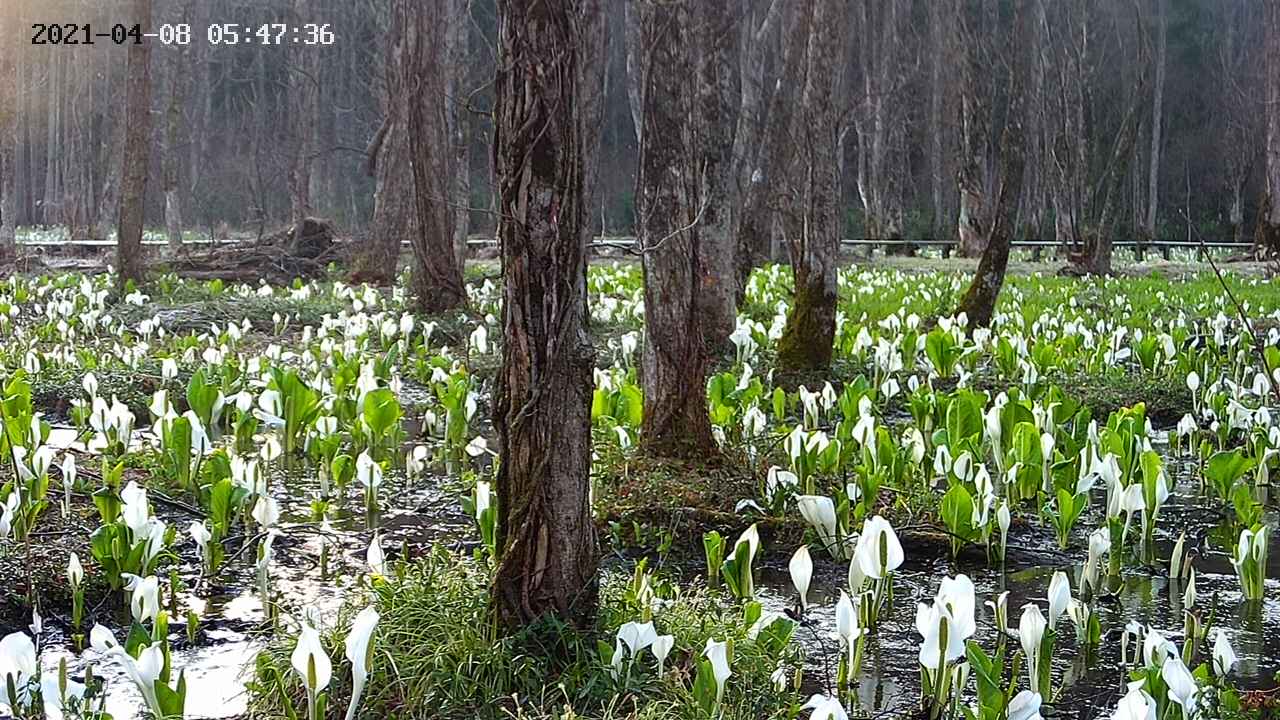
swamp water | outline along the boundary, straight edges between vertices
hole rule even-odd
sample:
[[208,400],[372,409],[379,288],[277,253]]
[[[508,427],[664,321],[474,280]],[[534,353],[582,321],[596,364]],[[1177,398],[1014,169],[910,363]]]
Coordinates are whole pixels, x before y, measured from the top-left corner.
[[[1181,458],[1166,458],[1176,485],[1160,515],[1151,567],[1125,566],[1109,594],[1089,602],[1102,627],[1102,642],[1085,652],[1075,641],[1074,628],[1063,615],[1052,667],[1056,697],[1044,715],[1080,719],[1109,717],[1128,679],[1120,660],[1120,635],[1130,620],[1149,625],[1180,645],[1183,625],[1182,586],[1168,577],[1168,560],[1178,533],[1185,530],[1187,555],[1196,568],[1197,609],[1211,634],[1224,628],[1240,659],[1232,678],[1243,689],[1271,688],[1280,662],[1280,533],[1272,533],[1266,600],[1244,603],[1230,559],[1215,531],[1224,520],[1216,502],[1203,499],[1194,463]],[[325,535],[311,522],[307,482],[276,483],[272,490],[281,501],[283,534],[276,542],[270,580],[285,613],[316,605],[332,624],[348,590],[365,568],[365,554],[375,528],[389,557],[397,556],[403,541],[413,553],[435,543],[464,547],[475,546],[474,524],[459,508],[458,495],[443,476],[422,476],[411,484],[389,474],[382,489],[382,511],[370,525],[354,487]],[[945,554],[926,557],[907,548],[905,564],[894,574],[895,604],[882,614],[879,629],[868,638],[856,690],[861,712],[877,717],[913,716],[919,695],[918,637],[914,623],[916,603],[932,599],[943,576],[966,573],[977,590],[978,644],[993,651],[997,634],[992,611],[984,602],[1007,590],[1010,622],[1015,625],[1025,602],[1037,602],[1043,610],[1049,579],[1058,569],[1067,572],[1074,592],[1078,589],[1083,550],[1059,551],[1051,530],[1031,524],[1012,529],[1006,568],[988,567],[971,547],[955,565]],[[193,555],[183,558],[182,579],[195,590],[182,595],[178,616],[171,623],[174,669],[186,672],[188,718],[229,718],[246,714],[248,697],[244,688],[256,655],[268,638],[266,614],[256,591],[251,570],[226,571],[215,587],[199,583],[198,565]],[[847,577],[847,566],[815,549],[809,610],[794,637],[806,650],[805,690],[832,693],[839,645],[835,632],[835,604]],[[77,657],[60,628],[45,629],[44,671],[56,673],[59,658],[66,657],[70,674],[80,678],[88,662],[108,683],[107,710],[120,720],[135,717],[142,704],[136,689],[113,662],[88,649]],[[794,548],[764,547],[766,561],[757,563],[757,594],[766,610],[784,611],[797,603],[784,560]],[[1088,532],[1099,524],[1103,501],[1098,494],[1073,531],[1073,547],[1081,547]],[[188,608],[202,614],[196,646],[188,645],[183,622]],[[329,544],[330,580],[320,581],[320,543]],[[1267,503],[1266,523],[1276,527],[1275,503]],[[1016,636],[1008,639],[1010,652],[1019,645]]]

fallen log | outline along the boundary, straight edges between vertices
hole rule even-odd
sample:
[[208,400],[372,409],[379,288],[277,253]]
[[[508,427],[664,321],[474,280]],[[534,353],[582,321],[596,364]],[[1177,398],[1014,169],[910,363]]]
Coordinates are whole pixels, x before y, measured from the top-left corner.
[[294,226],[269,235],[258,241],[217,245],[207,250],[188,252],[176,257],[161,258],[150,264],[153,269],[170,271],[184,278],[203,280],[220,280],[234,282],[251,282],[263,279],[273,283],[286,283],[295,278],[315,278],[324,274],[329,263],[344,261],[350,250],[344,244],[335,242],[334,226],[329,221],[308,217]]

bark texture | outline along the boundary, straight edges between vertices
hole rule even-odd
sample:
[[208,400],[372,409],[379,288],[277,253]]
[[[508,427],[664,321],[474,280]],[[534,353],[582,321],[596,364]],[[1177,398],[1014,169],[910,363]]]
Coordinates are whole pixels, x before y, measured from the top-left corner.
[[804,83],[798,112],[792,116],[793,159],[788,173],[789,207],[784,213],[784,223],[794,275],[794,298],[778,348],[779,367],[793,371],[829,366],[834,343],[837,288],[839,178],[837,157],[839,114],[834,98],[839,82],[838,67],[845,53],[847,17],[846,3],[839,0],[815,0],[807,29],[807,47],[804,54]]
[[448,88],[447,68],[450,63],[447,50],[448,16],[444,4],[403,1],[397,4],[403,18],[404,44],[398,93],[404,95],[409,162],[413,187],[414,232],[410,237],[414,260],[412,283],[416,309],[426,313],[436,313],[463,305],[466,299],[461,268],[454,244],[456,216],[450,200],[455,189],[452,178],[457,169],[447,118]]
[[[798,4],[784,5],[780,0],[770,4],[758,25],[754,37],[744,45],[743,105],[741,114],[744,133],[740,133],[744,168],[739,182],[745,187],[740,220],[738,224],[738,298],[742,296],[748,277],[754,268],[776,259],[773,246],[778,207],[787,200],[780,188],[787,171],[785,166],[792,148],[789,134],[803,76],[803,66],[808,24],[803,8]],[[765,79],[765,52],[781,26],[784,40],[777,58],[776,81],[770,85]]]
[[581,64],[604,39],[598,0],[499,0],[498,71],[495,82],[495,154],[504,283],[504,345],[494,404],[494,424],[498,431],[500,456],[497,484],[501,557],[491,590],[498,621],[515,630],[549,614],[583,629],[591,624],[597,601],[597,547],[590,505],[590,410],[594,353],[587,331],[585,226],[590,211],[585,202],[585,158],[596,141],[588,136],[598,130],[579,112],[582,96],[600,89],[583,87],[594,74]]
[[[1004,124],[998,145],[999,173],[995,203],[988,216],[990,220],[986,226],[977,228],[983,236],[984,249],[972,282],[956,310],[967,315],[969,328],[986,327],[990,325],[998,297],[1004,281],[1009,257],[1011,234],[1016,221],[1019,194],[1022,190],[1026,151],[1024,124],[1026,116],[1026,78],[1030,65],[1026,60],[1025,43],[1031,36],[1031,28],[1027,23],[1026,0],[1015,0],[1006,56],[1009,75],[1005,100]],[[975,75],[970,74],[967,83],[974,82]],[[984,109],[983,114],[990,115],[989,107]]]
[[1255,244],[1260,252],[1273,256],[1280,256],[1280,2],[1268,0],[1265,10],[1265,84],[1264,95],[1266,99],[1265,196]]
[[0,15],[0,246],[14,244],[16,235],[17,195],[17,162],[19,102],[17,77],[18,73],[16,53],[17,43],[12,39],[17,33],[20,26],[16,13]]
[[[151,81],[150,74],[151,39],[144,37],[143,42],[128,45],[128,75],[126,91],[126,109],[119,217],[117,232],[117,271],[121,289],[129,281],[138,282],[142,280],[143,269],[141,241],[144,227],[147,181],[150,151],[150,126]],[[151,31],[151,0],[133,0],[131,7],[134,22],[140,24],[144,34]]]
[[737,162],[734,152],[737,111],[741,100],[737,11],[729,0],[702,0],[692,3],[692,45],[695,51],[696,105],[692,114],[695,119],[695,156],[702,159],[702,168],[698,194],[703,210],[697,226],[698,290],[695,301],[697,313],[701,315],[701,331],[708,351],[717,356],[730,352],[731,344],[728,339],[737,325],[735,272],[737,243],[734,219],[740,208]]
[[[288,178],[291,225],[297,229],[312,212],[311,186],[317,128],[317,103],[319,79],[316,75],[316,49],[302,44],[295,43],[289,46],[290,60],[290,71],[288,75],[287,104],[292,129]],[[303,22],[308,15],[308,0],[292,0],[292,17],[295,22]]]
[[864,214],[865,236],[874,239],[901,239],[904,219],[901,177],[906,160],[903,153],[905,125],[904,104],[900,96],[903,82],[900,66],[904,62],[905,46],[901,39],[903,23],[910,13],[901,0],[859,0],[855,3],[861,35],[858,45],[858,63],[861,69],[861,78],[854,121],[858,147],[857,188]]
[[1167,0],[1156,0],[1156,46],[1155,69],[1151,121],[1151,141],[1148,166],[1146,215],[1143,224],[1143,233],[1148,240],[1156,237],[1159,200],[1159,173],[1162,148],[1163,113],[1167,56],[1168,12]]
[[[162,164],[165,226],[170,252],[181,249],[183,221],[179,189],[182,153],[180,147],[182,124],[182,110],[184,90],[190,80],[187,76],[185,57],[187,51],[180,46],[168,49],[168,95],[165,110],[165,123]],[[181,17],[184,22],[187,14],[184,10]]]
[[703,79],[695,76],[690,27],[691,4],[640,0],[632,10],[631,19],[639,24],[638,43],[643,50],[640,166],[636,189],[638,226],[644,276],[646,342],[643,351],[644,412],[641,439],[648,451],[661,456],[694,457],[715,451],[703,387],[709,365],[707,327],[712,315],[703,310],[707,294],[714,290],[703,279],[714,274],[708,257],[717,241],[728,237],[724,227],[703,223],[713,200],[706,192],[713,161],[700,161],[695,105],[705,102]]

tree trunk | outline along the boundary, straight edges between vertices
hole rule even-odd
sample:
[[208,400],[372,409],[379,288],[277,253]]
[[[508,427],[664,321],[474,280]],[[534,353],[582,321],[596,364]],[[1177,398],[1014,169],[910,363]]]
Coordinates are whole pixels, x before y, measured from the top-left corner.
[[453,192],[454,154],[446,118],[449,84],[446,73],[448,64],[446,37],[448,30],[447,8],[435,3],[418,3],[411,0],[401,0],[397,5],[403,17],[404,44],[398,93],[405,97],[409,159],[414,187],[413,194],[417,228],[410,240],[414,258],[413,287],[416,308],[423,313],[437,313],[466,304],[466,295],[459,259],[454,247],[454,210],[450,199]]
[[587,332],[586,245],[582,229],[590,213],[584,193],[585,163],[594,129],[579,112],[583,94],[600,90],[583,86],[592,74],[580,65],[604,39],[598,0],[498,0],[499,32],[494,114],[494,153],[500,206],[498,232],[502,250],[504,344],[493,409],[500,454],[497,477],[499,562],[491,592],[498,621],[512,631],[550,615],[583,629],[591,625],[597,603],[597,546],[590,504],[590,413],[594,352]]
[[447,71],[450,85],[445,107],[449,134],[454,153],[452,160],[452,184],[450,195],[454,200],[453,245],[459,268],[464,268],[468,252],[467,242],[471,226],[471,169],[470,152],[471,134],[470,113],[466,106],[469,90],[467,83],[467,72],[470,62],[470,20],[468,0],[448,0],[448,60]]
[[788,212],[787,237],[794,274],[794,298],[778,348],[778,367],[787,370],[804,370],[828,367],[833,351],[837,297],[838,223],[839,184],[836,155],[839,114],[834,98],[847,41],[845,4],[839,0],[815,0],[808,30],[808,45],[804,61],[805,81],[798,112],[793,115],[792,137],[796,139],[795,156],[789,175],[792,206]]
[[12,38],[21,26],[15,12],[8,15],[0,14],[0,51],[0,256],[4,253],[3,247],[15,244],[17,220],[17,176],[16,163],[18,143],[19,113],[17,53],[18,45]]
[[375,179],[374,206],[370,231],[355,259],[353,279],[378,285],[389,285],[395,281],[402,244],[412,244],[412,239],[418,232],[415,201],[413,193],[414,183],[408,155],[407,98],[402,83],[405,40],[405,30],[399,14],[389,12],[385,17],[385,26],[379,28],[384,34],[386,48],[383,66],[383,87],[380,98],[383,121],[370,144],[366,154],[366,170]]
[[[121,178],[121,194],[117,238],[117,270],[120,290],[130,281],[141,282],[143,273],[141,242],[144,228],[147,175],[149,160],[151,84],[150,75],[150,39],[144,37],[142,42],[128,45],[128,75],[126,91],[126,117]],[[151,0],[133,0],[131,4],[134,22],[140,24],[143,34],[151,31]]]
[[[983,228],[985,246],[971,285],[959,303],[957,314],[963,313],[968,317],[968,328],[989,327],[1007,269],[1011,236],[1019,203],[1018,196],[1022,189],[1027,145],[1023,126],[1027,112],[1024,74],[1029,70],[1023,43],[1029,39],[1031,28],[1026,25],[1025,0],[1016,0],[1007,44],[1006,61],[998,64],[1009,69],[1007,100],[1004,125],[998,145],[1000,168],[995,203],[988,214],[989,224]],[[965,95],[975,98],[976,73],[967,73]],[[985,107],[982,113],[990,118],[992,108]]]
[[636,193],[637,224],[644,276],[646,342],[643,351],[644,410],[641,438],[648,452],[669,457],[702,457],[715,451],[706,403],[705,378],[709,364],[707,322],[713,319],[703,310],[708,260],[703,243],[712,244],[727,237],[724,228],[702,224],[713,200],[706,194],[706,176],[713,172],[702,151],[712,154],[709,147],[700,148],[694,101],[705,103],[705,78],[695,76],[689,4],[636,0],[630,18],[640,26],[642,93],[642,128]]
[[387,118],[387,126],[379,141],[374,163],[375,181],[374,211],[369,236],[356,261],[355,279],[378,285],[388,285],[395,282],[402,242],[412,243],[412,238],[419,233],[417,221],[413,179],[408,150],[408,134],[402,110],[401,118]]
[[[316,72],[316,49],[305,45],[293,44],[289,49],[291,67],[288,75],[287,100],[291,141],[288,178],[290,206],[290,221],[296,231],[302,227],[302,221],[312,213],[311,181],[314,148],[317,129],[317,84],[320,80]],[[298,23],[308,16],[307,0],[293,0],[292,18]]]
[[695,302],[707,351],[717,357],[730,352],[732,346],[728,339],[736,327],[737,317],[735,276],[737,243],[733,217],[740,207],[734,151],[735,117],[741,97],[737,22],[728,1],[694,2],[692,12],[693,32],[688,34],[696,49],[696,105],[693,109],[695,156],[701,159],[699,198],[701,217],[696,216],[697,290]]
[[[905,47],[900,34],[903,11],[901,0],[863,0],[857,4],[858,22],[861,33],[858,57],[862,73],[857,111],[852,114],[857,134],[858,158],[856,185],[864,216],[864,236],[877,240],[897,240],[903,238],[902,175],[907,161],[902,152],[902,135],[905,122],[901,99],[896,97],[903,81],[899,67]],[[898,245],[888,252],[896,254],[912,254],[914,248]]]
[[179,192],[180,182],[180,159],[182,154],[179,148],[182,119],[183,89],[188,81],[184,59],[186,50],[179,46],[168,51],[171,55],[169,66],[169,90],[165,118],[164,146],[162,162],[166,228],[169,250],[174,253],[181,249],[183,224]]
[[[784,195],[775,184],[776,176],[786,176],[785,166],[792,149],[790,133],[807,39],[807,18],[798,5],[786,6],[777,1],[769,7],[753,41],[745,48],[748,71],[744,71],[742,113],[757,129],[754,136],[743,136],[744,154],[755,145],[756,160],[745,169],[745,190],[738,229],[737,298],[741,298],[752,269],[775,259],[772,249],[778,199]],[[777,78],[767,96],[767,107],[761,116],[757,91],[769,87],[764,75],[764,47],[775,27],[780,24],[782,29],[783,42]]]
[[943,77],[943,67],[947,57],[946,9],[949,4],[943,0],[937,0],[929,4],[929,25],[932,48],[930,55],[928,133],[928,151],[930,178],[931,222],[931,233],[935,239],[941,239],[946,234],[947,213],[944,192],[946,173],[944,166],[944,139],[943,108],[945,89]]
[[63,198],[60,177],[60,161],[63,155],[61,144],[61,105],[64,95],[60,80],[65,73],[61,69],[63,56],[55,53],[46,67],[46,76],[48,80],[47,98],[48,114],[46,118],[45,178],[42,211],[43,224],[54,225],[62,222],[61,203]]
[[1162,149],[1163,103],[1165,86],[1168,24],[1168,13],[1167,0],[1156,0],[1156,45],[1155,74],[1151,123],[1151,142],[1149,160],[1146,213],[1142,232],[1148,240],[1155,238],[1158,212],[1159,178],[1160,160]]
[[1264,95],[1266,99],[1265,198],[1258,226],[1255,244],[1259,252],[1274,256],[1280,256],[1280,2],[1271,1],[1266,3],[1264,24],[1265,48],[1265,81]]

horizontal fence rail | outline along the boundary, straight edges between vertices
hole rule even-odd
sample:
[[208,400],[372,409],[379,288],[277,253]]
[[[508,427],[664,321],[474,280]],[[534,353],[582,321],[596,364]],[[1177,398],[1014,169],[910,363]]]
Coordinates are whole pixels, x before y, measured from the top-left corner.
[[[1112,248],[1132,248],[1140,256],[1147,251],[1160,253],[1167,258],[1172,249],[1200,249],[1246,251],[1255,246],[1250,242],[1207,240],[1203,242],[1184,240],[1144,240],[1133,238],[1112,239]],[[945,258],[959,245],[958,240],[945,238],[886,239],[870,238],[841,238],[842,246],[869,250],[897,248],[940,248]],[[69,239],[29,237],[16,239],[19,246],[51,248],[66,247],[115,247],[115,239]],[[594,249],[636,250],[636,238],[629,236],[597,236],[589,245]],[[1058,249],[1068,251],[1079,251],[1081,247],[1050,240],[1028,238],[1011,240],[1011,248]],[[184,238],[183,245],[230,245],[255,242],[252,238]],[[473,235],[466,241],[469,247],[490,247],[498,245],[497,239],[491,236]],[[162,247],[169,244],[166,239],[143,239],[143,246]],[[339,238],[338,242],[360,242],[353,238]],[[408,240],[401,243],[408,246]]]

